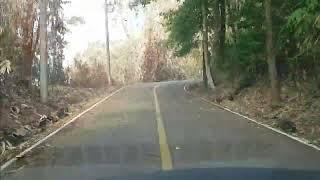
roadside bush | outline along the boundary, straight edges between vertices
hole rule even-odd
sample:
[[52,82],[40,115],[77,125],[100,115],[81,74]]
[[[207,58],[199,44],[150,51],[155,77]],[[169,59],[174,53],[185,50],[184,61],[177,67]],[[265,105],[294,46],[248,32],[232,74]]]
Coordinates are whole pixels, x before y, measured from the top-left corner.
[[75,59],[74,63],[74,67],[71,70],[70,76],[71,82],[70,82],[72,86],[88,88],[96,88],[105,87],[107,84],[107,74],[106,67],[101,63],[97,61],[94,61],[94,62],[90,64],[79,59]]
[[[147,42],[145,46],[144,57],[144,61],[142,65],[142,81],[147,82],[157,81],[157,82],[161,81],[174,80],[180,80],[185,79],[185,76],[182,71],[177,62],[173,63],[169,63],[169,58],[167,57],[170,52],[169,51],[165,45],[164,41],[157,39],[157,37],[152,34],[150,34]],[[178,61],[177,58],[176,61]]]

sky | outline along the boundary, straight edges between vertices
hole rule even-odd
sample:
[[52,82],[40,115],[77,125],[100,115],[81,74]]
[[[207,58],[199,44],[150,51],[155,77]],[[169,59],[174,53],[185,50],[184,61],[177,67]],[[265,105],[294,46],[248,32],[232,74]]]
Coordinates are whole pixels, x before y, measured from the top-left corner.
[[[84,51],[90,42],[94,42],[99,41],[105,42],[105,19],[104,4],[104,0],[92,0],[88,1],[80,0],[71,0],[70,4],[65,5],[64,9],[65,19],[67,19],[73,16],[80,16],[84,18],[85,24],[77,26],[68,26],[69,31],[66,36],[68,44],[65,50],[66,59],[65,66],[71,64],[75,55],[80,52]],[[110,17],[109,27],[110,31],[110,37],[111,47],[113,41],[124,40],[126,39],[126,35],[121,24],[118,19],[116,21],[117,13],[110,13],[109,17]],[[126,22],[130,22],[128,26],[130,29],[130,31],[141,31],[143,24],[143,17],[137,17],[133,15],[136,13],[128,13],[126,18]]]

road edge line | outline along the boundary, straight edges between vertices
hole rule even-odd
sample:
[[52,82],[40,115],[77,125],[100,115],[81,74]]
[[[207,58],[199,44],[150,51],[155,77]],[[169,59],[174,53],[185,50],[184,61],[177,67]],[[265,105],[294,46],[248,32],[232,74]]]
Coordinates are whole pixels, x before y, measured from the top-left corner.
[[28,148],[24,150],[24,151],[17,155],[13,158],[4,163],[0,168],[0,173],[13,163],[18,160],[18,157],[22,157],[29,152],[47,140],[63,129],[67,126],[72,123],[91,110],[118,93],[119,92],[125,88],[126,87],[120,87],[122,88],[118,89],[110,94],[108,95],[104,98],[93,105],[76,116],[69,121],[64,124],[56,130],[51,133],[45,137]]
[[205,98],[198,96],[196,96],[190,92],[186,89],[187,84],[185,84],[184,87],[184,91],[188,94],[192,96],[200,98],[201,100],[206,102],[219,108],[234,114],[244,118],[261,126],[268,129],[273,131],[277,133],[288,137],[289,138],[298,142],[314,149],[320,151],[320,147],[317,146],[309,143],[308,142],[307,140],[297,137],[293,136],[278,129],[274,128],[269,125],[259,122],[256,120],[246,116],[220,105],[213,102]]
[[162,170],[166,171],[168,170],[172,170],[173,168],[172,158],[168,143],[167,138],[166,132],[161,114],[160,106],[158,101],[157,92],[158,91],[156,91],[159,86],[160,85],[156,86],[155,86],[153,90],[155,106],[156,114],[157,127],[159,142],[160,150],[161,162],[161,166]]

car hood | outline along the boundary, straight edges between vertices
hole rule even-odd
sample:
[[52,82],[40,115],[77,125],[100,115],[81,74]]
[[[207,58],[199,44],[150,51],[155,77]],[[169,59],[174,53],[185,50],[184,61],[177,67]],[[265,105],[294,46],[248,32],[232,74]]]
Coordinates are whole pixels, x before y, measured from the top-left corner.
[[320,180],[320,171],[314,170],[292,170],[286,169],[264,168],[202,168],[200,169],[189,169],[169,171],[163,171],[150,174],[138,174],[122,177],[117,177],[109,178],[112,180],[174,180],[252,180],[313,180]]

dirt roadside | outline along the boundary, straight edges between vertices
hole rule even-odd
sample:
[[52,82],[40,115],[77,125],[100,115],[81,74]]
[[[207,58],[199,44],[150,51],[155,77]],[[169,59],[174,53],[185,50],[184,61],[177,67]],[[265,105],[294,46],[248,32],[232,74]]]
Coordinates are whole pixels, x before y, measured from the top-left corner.
[[8,95],[9,102],[6,102],[1,108],[0,145],[0,165],[3,165],[4,163],[32,145],[45,137],[68,122],[78,114],[90,107],[109,94],[110,94],[120,87],[113,87],[97,89],[83,88],[75,88],[59,86],[52,89],[49,101],[47,104],[40,104],[38,98],[34,98],[32,94],[25,93],[26,97],[19,95],[15,92]]

